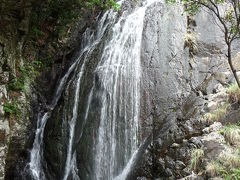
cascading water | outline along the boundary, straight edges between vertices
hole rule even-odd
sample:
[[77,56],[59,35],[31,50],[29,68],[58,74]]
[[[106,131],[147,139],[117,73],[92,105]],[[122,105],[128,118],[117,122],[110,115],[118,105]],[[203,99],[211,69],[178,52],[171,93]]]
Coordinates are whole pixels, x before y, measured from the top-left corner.
[[[119,162],[122,157],[124,161],[123,164],[126,164],[129,159],[138,146],[138,123],[140,99],[140,76],[141,72],[140,63],[141,35],[142,35],[144,11],[141,9],[128,16],[125,20],[121,18],[115,25],[113,28],[113,35],[112,39],[105,48],[100,63],[96,70],[99,75],[102,84],[105,90],[104,96],[102,97],[103,105],[101,112],[99,132],[96,159],[96,179],[113,179],[115,175],[119,172]],[[123,137],[123,141],[119,138],[119,137]]]
[[[33,145],[33,147],[30,153],[30,159],[29,168],[32,175],[34,179],[39,180],[44,180],[45,176],[43,172],[42,166],[43,148],[42,150],[43,142],[44,129],[48,119],[51,115],[51,111],[54,109],[58,102],[60,98],[69,77],[76,67],[79,64],[82,57],[86,52],[91,51],[95,45],[99,42],[103,35],[107,26],[108,25],[104,25],[104,23],[107,17],[108,13],[105,13],[104,15],[99,22],[97,35],[95,38],[93,33],[90,33],[87,29],[83,36],[82,44],[83,44],[82,50],[79,56],[75,61],[70,67],[66,74],[64,75],[59,84],[56,90],[55,95],[51,104],[48,112],[44,113],[43,117],[39,112],[38,118],[37,127],[35,135],[35,139]],[[72,144],[72,140],[74,132],[74,124],[76,120],[76,111],[77,107],[73,109],[73,117],[71,121],[70,122],[70,133],[69,144]],[[78,106],[78,95],[82,72],[84,69],[84,65],[85,61],[84,61],[82,66],[81,71],[78,75],[77,85],[76,92],[76,97],[75,106]],[[72,152],[71,147],[73,146],[69,146],[67,159],[66,166],[66,173],[64,174],[68,174],[69,172],[70,161],[75,159],[71,157]]]
[[[39,116],[35,138],[29,164],[32,176],[36,179],[46,179],[42,169],[43,149],[43,136],[46,123],[52,113],[52,109],[56,107],[63,91],[69,91],[67,87],[74,86],[74,97],[71,109],[66,116],[62,119],[67,118],[68,126],[68,137],[67,152],[64,172],[61,176],[63,180],[72,179],[79,180],[79,174],[81,169],[78,169],[77,160],[78,155],[76,151],[75,141],[76,131],[78,121],[82,122],[77,139],[81,139],[85,125],[89,118],[89,113],[96,110],[90,105],[95,94],[100,104],[100,116],[95,119],[98,125],[96,132],[96,141],[92,142],[94,158],[93,159],[92,178],[98,180],[124,180],[129,172],[141,142],[139,121],[140,111],[140,94],[141,64],[140,60],[141,52],[141,44],[145,12],[148,6],[159,0],[146,0],[141,7],[137,7],[132,13],[127,12],[123,12],[121,17],[118,19],[117,13],[111,10],[105,13],[99,22],[97,33],[90,33],[86,31],[82,44],[84,44],[78,58],[74,62],[60,82],[49,110],[43,116]],[[109,37],[104,39],[103,53],[99,58],[99,62],[94,72],[95,79],[90,91],[89,91],[87,104],[85,108],[85,115],[80,119],[79,112],[79,108],[84,103],[80,101],[80,93],[83,88],[82,81],[88,62],[92,53],[103,37],[106,29],[110,25],[113,27]],[[69,74],[73,74],[71,78]]]
[[115,179],[125,179],[131,167],[131,165],[137,153],[137,149],[140,143],[139,133],[140,127],[139,123],[140,101],[140,88],[141,66],[140,58],[141,54],[141,44],[144,21],[145,12],[148,6],[157,1],[158,0],[148,0],[143,3],[143,6],[138,8],[132,13],[126,17],[121,17],[118,22],[114,25],[112,38],[105,48],[99,64],[96,71],[101,80],[100,80],[105,92],[102,97],[103,106],[101,112],[99,131],[98,142],[96,148],[95,168],[96,172],[96,179],[102,179],[111,180],[123,170],[123,172]]

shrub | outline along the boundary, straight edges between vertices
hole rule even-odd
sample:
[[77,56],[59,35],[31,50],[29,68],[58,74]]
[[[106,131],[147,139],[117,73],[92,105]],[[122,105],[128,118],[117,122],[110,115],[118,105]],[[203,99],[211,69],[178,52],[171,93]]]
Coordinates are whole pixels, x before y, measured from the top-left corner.
[[19,78],[14,78],[8,85],[8,89],[12,91],[24,91],[25,89],[24,80],[22,78],[18,79]]
[[10,114],[17,115],[17,117],[20,113],[20,111],[18,107],[16,102],[14,101],[10,103],[8,102],[6,102],[3,106],[3,110],[4,108],[5,113]]
[[[36,68],[37,68],[41,65],[38,61],[36,62],[35,61],[31,64],[32,63],[25,63],[25,65],[20,67],[20,73],[19,77],[16,77],[12,79],[8,85],[8,89],[12,91],[20,91],[24,92],[25,90],[25,83],[26,79],[29,79],[30,81],[34,81],[33,80],[37,74]],[[38,63],[36,64],[34,63]]]

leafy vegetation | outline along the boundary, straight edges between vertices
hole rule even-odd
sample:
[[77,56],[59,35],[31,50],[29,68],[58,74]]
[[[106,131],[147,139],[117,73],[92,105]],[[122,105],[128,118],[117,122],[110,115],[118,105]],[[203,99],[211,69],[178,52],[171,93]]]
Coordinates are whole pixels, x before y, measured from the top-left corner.
[[14,100],[13,102],[9,103],[11,102],[6,102],[3,107],[5,112],[5,113],[10,114],[17,115],[17,117],[20,113],[20,111],[18,107],[16,102]]
[[[113,0],[104,0],[106,1],[98,0],[45,0],[41,1],[34,1],[32,4],[32,16],[31,20],[33,36],[36,38],[40,38],[42,36],[46,36],[46,34],[50,32],[55,33],[56,36],[59,36],[68,30],[68,25],[75,22],[77,19],[87,15],[90,16],[90,19],[93,19],[100,10],[106,9],[113,8],[117,10],[120,6]],[[90,15],[88,11],[91,11]],[[47,37],[42,37],[45,38]]]
[[[78,27],[82,30],[94,23],[98,14],[102,11],[106,9],[112,8],[116,10],[120,8],[119,7],[115,0],[40,0],[23,0],[19,1],[11,0],[4,0],[0,2],[0,26],[5,28],[0,28],[0,34],[7,38],[11,39],[17,37],[18,38],[13,44],[17,41],[20,40],[23,45],[21,52],[21,56],[28,60],[29,63],[34,61],[34,59],[39,59],[47,61],[53,61],[62,58],[59,56],[65,56],[65,51],[69,52],[73,45],[69,42],[66,41],[71,38],[71,33],[75,30],[74,27]],[[10,86],[14,89],[23,90],[23,84],[20,79],[13,79]],[[42,61],[43,64],[51,64],[47,62]],[[75,25],[79,23],[79,26]]]
[[42,67],[42,63],[39,61],[35,61],[32,63],[27,63],[23,66],[20,67],[19,74],[18,76],[12,79],[8,85],[8,89],[12,91],[20,91],[24,92],[25,90],[25,84],[27,79],[33,82],[34,80],[34,79],[38,73],[38,69]]

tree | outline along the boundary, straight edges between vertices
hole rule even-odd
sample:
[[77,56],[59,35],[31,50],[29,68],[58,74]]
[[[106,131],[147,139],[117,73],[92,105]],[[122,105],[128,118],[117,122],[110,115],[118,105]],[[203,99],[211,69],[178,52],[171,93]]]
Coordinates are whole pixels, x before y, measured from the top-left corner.
[[[237,83],[239,88],[240,88],[240,82],[235,69],[233,66],[232,59],[232,50],[231,46],[233,41],[240,38],[240,31],[239,27],[240,23],[240,0],[182,0],[185,6],[185,11],[192,15],[196,14],[199,10],[201,8],[205,8],[212,12],[214,16],[218,19],[219,23],[221,29],[224,34],[224,39],[227,46],[227,52],[226,56],[232,72]],[[177,2],[174,0],[170,2]]]

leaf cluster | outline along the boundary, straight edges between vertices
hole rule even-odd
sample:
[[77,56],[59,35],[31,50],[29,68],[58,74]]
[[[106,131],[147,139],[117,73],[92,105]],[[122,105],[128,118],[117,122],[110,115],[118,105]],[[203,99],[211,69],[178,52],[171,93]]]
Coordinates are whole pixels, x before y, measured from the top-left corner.
[[20,111],[18,107],[16,102],[14,101],[12,102],[6,102],[3,106],[3,110],[4,108],[5,113],[10,114],[17,115],[17,117],[20,113]]
[[19,75],[18,77],[14,77],[9,83],[8,85],[8,89],[12,91],[19,91],[23,92],[25,91],[25,87],[26,79],[33,81],[36,76],[38,73],[38,69],[42,67],[42,63],[39,61],[35,61],[32,63],[25,63],[25,65],[20,67]]

